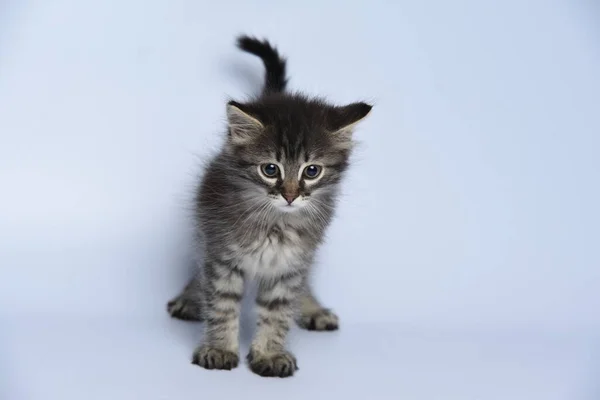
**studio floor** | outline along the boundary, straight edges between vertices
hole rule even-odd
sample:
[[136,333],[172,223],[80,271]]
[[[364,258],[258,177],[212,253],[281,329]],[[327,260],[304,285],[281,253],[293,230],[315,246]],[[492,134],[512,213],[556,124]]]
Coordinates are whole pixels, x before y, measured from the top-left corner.
[[[112,399],[177,400],[237,396],[256,398],[284,397],[288,399],[326,398],[387,399],[559,400],[596,399],[600,396],[590,372],[592,343],[580,337],[505,333],[446,332],[442,330],[405,327],[398,324],[351,324],[334,333],[319,333],[294,330],[289,344],[298,358],[300,369],[292,379],[261,378],[252,374],[243,363],[232,372],[204,370],[190,363],[190,355],[202,332],[202,324],[172,320],[165,314],[164,318],[141,320],[92,317],[73,320],[61,318],[26,316],[3,320],[0,346],[2,353],[0,397],[7,400]],[[242,331],[242,356],[247,350],[251,332],[250,328]]]

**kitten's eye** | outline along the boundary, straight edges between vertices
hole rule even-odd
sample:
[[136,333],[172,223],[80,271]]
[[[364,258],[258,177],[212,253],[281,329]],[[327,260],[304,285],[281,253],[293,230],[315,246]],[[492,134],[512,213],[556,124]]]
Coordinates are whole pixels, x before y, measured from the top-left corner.
[[267,177],[272,178],[278,175],[279,169],[277,165],[273,164],[262,164],[261,169],[262,173]]
[[303,172],[305,177],[309,179],[314,179],[319,176],[323,168],[317,165],[310,165],[305,168],[304,172]]

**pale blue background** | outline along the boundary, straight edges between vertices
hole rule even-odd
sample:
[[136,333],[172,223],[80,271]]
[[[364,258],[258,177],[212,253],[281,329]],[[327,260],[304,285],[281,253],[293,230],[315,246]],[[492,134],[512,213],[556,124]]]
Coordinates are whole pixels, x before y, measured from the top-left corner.
[[[209,395],[266,394],[303,399],[324,394],[332,382],[340,396],[419,399],[600,399],[600,189],[600,8],[591,1],[506,0],[336,1],[204,1],[181,0],[29,1],[3,0],[0,9],[0,399],[191,399]],[[185,281],[185,214],[202,160],[219,146],[223,130],[225,100],[258,91],[262,78],[261,62],[234,49],[234,38],[239,32],[269,37],[289,59],[290,86],[341,103],[364,99],[376,104],[356,135],[362,143],[315,276],[318,292],[342,317],[342,331],[332,335],[293,332],[292,347],[302,367],[297,377],[286,381],[257,379],[243,366],[232,373],[207,372],[189,365],[189,356],[199,337],[200,325],[169,320],[163,306]],[[241,342],[246,352],[251,320]]]

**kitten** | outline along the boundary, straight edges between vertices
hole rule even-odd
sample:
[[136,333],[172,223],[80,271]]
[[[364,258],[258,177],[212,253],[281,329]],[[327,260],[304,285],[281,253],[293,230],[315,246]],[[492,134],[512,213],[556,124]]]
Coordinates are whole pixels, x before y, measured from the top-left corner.
[[198,231],[204,242],[203,263],[199,273],[167,307],[171,316],[182,319],[206,321],[204,341],[194,352],[193,363],[208,369],[232,369],[238,365],[240,304],[245,279],[256,279],[258,283],[256,305],[258,312],[257,328],[247,359],[251,370],[259,375],[285,377],[293,375],[297,368],[296,358],[286,349],[285,342],[291,323],[295,320],[301,328],[320,331],[338,329],[338,317],[318,302],[308,284],[308,275],[317,249],[332,218],[340,183],[347,168],[352,147],[352,133],[354,126],[370,112],[372,106],[361,102],[340,106],[331,105],[322,100],[286,92],[286,62],[268,42],[244,36],[238,38],[238,48],[261,58],[267,71],[262,95],[244,103],[231,101],[227,104],[228,134],[224,146],[208,166],[197,193],[196,206]]

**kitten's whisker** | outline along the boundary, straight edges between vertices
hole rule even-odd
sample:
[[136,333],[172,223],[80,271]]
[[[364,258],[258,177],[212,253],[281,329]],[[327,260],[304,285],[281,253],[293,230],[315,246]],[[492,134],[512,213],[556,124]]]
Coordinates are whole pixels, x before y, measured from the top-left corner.
[[335,208],[332,205],[328,204],[325,202],[316,198],[311,198],[311,202],[315,202],[322,206],[332,210]]
[[269,208],[270,205],[269,202],[265,202],[260,206],[255,209],[246,217],[242,223],[243,226],[247,222],[252,218],[255,217],[256,221],[254,221],[254,224],[250,224],[250,226],[244,233],[241,240],[244,243],[249,234],[254,235],[254,231],[256,230],[255,225],[257,225],[264,211]]

